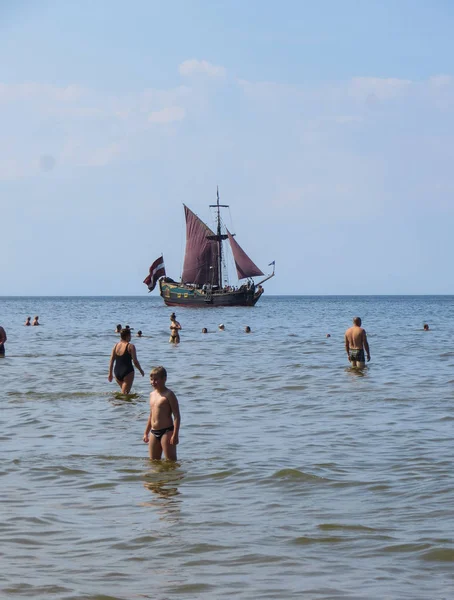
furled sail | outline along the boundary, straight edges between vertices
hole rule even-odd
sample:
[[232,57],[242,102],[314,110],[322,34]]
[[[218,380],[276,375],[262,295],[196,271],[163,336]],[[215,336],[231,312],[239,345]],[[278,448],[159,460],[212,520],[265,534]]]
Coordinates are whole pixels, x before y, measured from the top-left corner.
[[236,268],[239,280],[249,277],[260,276],[265,275],[253,262],[247,255],[236,241],[230,232],[227,230],[228,238],[231,246]]
[[215,236],[214,232],[194,213],[184,204],[186,223],[186,246],[182,278],[182,282],[202,285],[207,284],[218,285],[218,275],[219,253],[217,241],[207,239],[207,236]]

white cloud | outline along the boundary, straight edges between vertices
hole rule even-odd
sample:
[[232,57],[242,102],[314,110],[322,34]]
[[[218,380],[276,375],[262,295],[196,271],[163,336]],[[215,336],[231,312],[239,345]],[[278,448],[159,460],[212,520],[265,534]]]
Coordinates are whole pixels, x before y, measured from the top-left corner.
[[148,120],[151,123],[162,124],[166,124],[184,119],[186,112],[184,108],[178,107],[167,107],[160,110],[151,112],[149,115]]
[[189,77],[195,75],[203,75],[214,78],[224,78],[226,75],[226,69],[221,66],[214,65],[205,60],[190,59],[183,62],[179,65],[179,72],[182,76]]
[[35,98],[39,98],[48,102],[65,102],[67,103],[80,101],[89,91],[77,85],[71,85],[63,87],[59,87],[51,84],[29,83],[11,84],[6,84],[0,83],[0,102],[13,102]]
[[442,75],[433,76],[429,79],[429,83],[434,86],[437,87],[442,87],[452,85],[454,82],[454,78],[448,75],[446,75],[440,74]]
[[[183,86],[167,90],[146,89],[136,93],[125,93],[116,95],[75,85],[63,86],[35,83],[6,84],[0,82],[0,101],[2,124],[0,135],[0,180],[11,179],[38,174],[63,167],[92,166],[103,166],[127,156],[132,157],[140,153],[143,147],[158,143],[159,134],[150,132],[150,124],[167,124],[180,121],[185,118],[187,104],[191,102],[191,89]],[[42,160],[43,156],[52,158],[52,168],[48,167],[49,161]]]
[[357,96],[363,99],[371,96],[374,96],[380,100],[388,100],[399,96],[406,92],[412,85],[414,85],[412,81],[404,79],[390,78],[356,77],[351,79],[350,87],[350,91],[353,96]]

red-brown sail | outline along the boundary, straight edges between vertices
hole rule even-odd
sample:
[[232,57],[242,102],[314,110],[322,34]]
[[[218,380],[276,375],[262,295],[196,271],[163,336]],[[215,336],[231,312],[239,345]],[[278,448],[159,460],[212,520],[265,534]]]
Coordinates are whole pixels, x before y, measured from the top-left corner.
[[182,278],[182,282],[202,285],[207,284],[218,285],[218,264],[219,260],[218,241],[207,239],[207,236],[215,236],[214,232],[194,213],[185,205],[184,206],[186,221],[186,246]]
[[227,233],[232,250],[233,255],[238,276],[239,279],[243,279],[249,277],[260,276],[265,275],[253,262],[247,255],[236,241],[230,232],[227,229]]

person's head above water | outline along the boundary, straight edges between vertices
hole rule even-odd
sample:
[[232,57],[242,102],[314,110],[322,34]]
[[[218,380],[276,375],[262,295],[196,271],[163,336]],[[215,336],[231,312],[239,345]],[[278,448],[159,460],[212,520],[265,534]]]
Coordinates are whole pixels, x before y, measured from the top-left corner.
[[142,331],[140,330],[138,330],[137,335],[137,337],[142,337]]
[[150,380],[152,383],[157,381],[162,383],[166,383],[165,382],[167,378],[167,373],[166,369],[162,366],[158,366],[153,368],[150,373]]
[[122,329],[122,325],[121,324],[117,324],[115,332],[116,331],[118,333],[120,333]]
[[361,326],[361,324],[362,322],[360,317],[354,317],[353,320],[353,324],[357,326]]
[[245,328],[245,332],[248,333],[252,332],[251,331],[251,330],[250,326],[246,326]]
[[225,328],[224,324],[220,323],[222,324],[218,324],[220,325],[218,326],[219,330],[225,330]]
[[176,314],[173,312],[170,316],[170,320],[174,321],[175,319],[176,321]]
[[203,328],[202,331],[203,334],[208,333],[208,332],[207,328]]
[[426,332],[427,331],[429,330],[429,325],[426,323],[427,324],[424,324],[423,328]]
[[130,328],[125,328],[121,330],[120,335],[121,340],[126,341],[130,340],[131,338],[131,332]]

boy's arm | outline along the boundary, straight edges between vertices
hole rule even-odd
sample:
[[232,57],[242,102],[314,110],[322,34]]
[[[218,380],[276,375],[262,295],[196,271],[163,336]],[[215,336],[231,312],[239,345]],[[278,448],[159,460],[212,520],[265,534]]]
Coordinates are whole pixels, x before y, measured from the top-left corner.
[[180,427],[181,419],[178,400],[173,392],[169,390],[169,393],[167,397],[170,405],[174,420],[174,431],[171,438],[170,443],[173,445],[177,445],[179,442],[179,431]]
[[144,372],[137,358],[135,346],[132,344],[130,344],[131,356],[134,364],[141,374],[143,376],[144,376]]
[[143,439],[144,442],[147,443],[149,442],[149,433],[151,429],[151,412],[150,412],[144,434]]
[[108,377],[108,381],[111,382],[113,379],[113,366],[115,358],[115,345],[114,347],[111,354],[109,365]]

